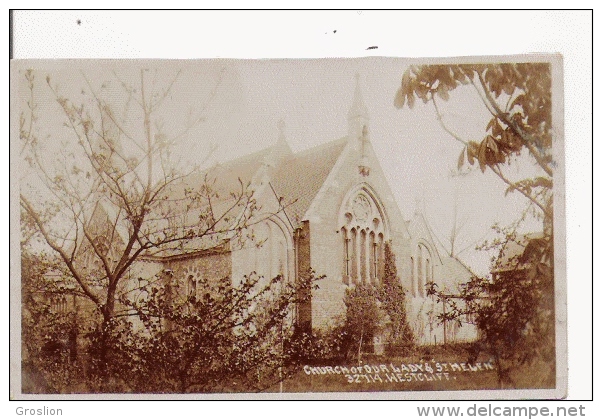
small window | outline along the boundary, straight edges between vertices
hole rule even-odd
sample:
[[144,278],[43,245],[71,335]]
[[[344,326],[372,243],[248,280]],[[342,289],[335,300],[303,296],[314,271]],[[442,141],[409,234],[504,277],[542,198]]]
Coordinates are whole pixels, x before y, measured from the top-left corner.
[[197,287],[197,283],[193,276],[189,274],[187,284],[187,294],[188,298],[196,297]]
[[415,271],[415,269],[414,258],[410,256],[410,263],[411,277],[412,293],[415,298],[417,294],[416,278]]
[[348,277],[351,275],[350,260],[350,243],[351,239],[348,237],[346,228],[342,228],[343,246],[343,275]]
[[67,298],[64,296],[53,296],[50,300],[50,302],[51,310],[55,313],[59,314],[63,314],[67,312]]
[[417,249],[417,264],[416,268],[417,272],[416,287],[416,294],[422,297],[426,296],[427,283],[434,281],[432,257],[432,254],[428,246],[423,243],[419,243]]
[[418,295],[422,297],[424,297],[425,293],[424,294],[425,288],[424,268],[423,264],[424,260],[423,258],[422,251],[423,247],[419,245],[418,250],[417,272],[418,282]]
[[374,279],[378,281],[379,280],[378,275],[379,255],[379,251],[378,247],[379,247],[378,243],[373,243],[372,246],[373,250],[373,254],[372,259],[373,263],[372,274]]

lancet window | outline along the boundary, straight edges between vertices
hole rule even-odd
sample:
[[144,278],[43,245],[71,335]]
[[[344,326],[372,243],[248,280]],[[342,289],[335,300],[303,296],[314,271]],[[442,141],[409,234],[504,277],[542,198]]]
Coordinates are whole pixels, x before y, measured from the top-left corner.
[[417,275],[415,277],[414,264],[412,260],[412,285],[413,295],[415,296],[426,297],[426,284],[433,281],[433,261],[430,249],[423,243],[419,243],[416,252],[417,256],[416,265],[416,271]]
[[386,226],[382,207],[370,192],[361,188],[357,193],[351,195],[344,205],[342,211],[341,224],[344,225],[340,228],[343,255],[342,268],[343,281],[347,284],[371,283],[376,284],[382,281],[384,270],[384,244],[387,237]]

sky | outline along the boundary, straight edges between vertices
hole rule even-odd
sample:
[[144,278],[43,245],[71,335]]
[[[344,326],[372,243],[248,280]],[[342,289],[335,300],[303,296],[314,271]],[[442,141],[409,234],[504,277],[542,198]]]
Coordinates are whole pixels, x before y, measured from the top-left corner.
[[[38,108],[39,135],[51,165],[58,151],[63,154],[74,146],[72,133],[63,125],[64,117],[56,103],[56,96],[46,85],[46,76],[57,93],[76,103],[94,105],[92,91],[106,99],[119,114],[128,115],[130,135],[143,134],[140,114],[136,114],[136,105],[123,87],[123,83],[139,90],[142,68],[146,90],[160,95],[170,87],[168,95],[155,114],[157,123],[168,138],[179,137],[172,142],[172,159],[184,171],[195,166],[205,166],[264,149],[275,143],[279,135],[278,121],[285,121],[285,139],[294,152],[347,136],[347,114],[351,105],[357,76],[370,119],[369,127],[371,142],[404,217],[409,220],[418,209],[424,213],[443,251],[450,248],[448,240],[455,214],[462,227],[455,246],[460,258],[480,274],[487,274],[491,255],[475,250],[475,246],[492,237],[491,226],[495,223],[507,226],[519,217],[528,203],[517,194],[505,196],[503,183],[489,171],[483,173],[475,167],[462,171],[462,176],[457,175],[457,161],[463,146],[442,129],[431,104],[418,103],[413,109],[393,107],[393,100],[406,67],[421,61],[387,58],[365,58],[361,59],[273,60],[233,60],[85,62],[33,62],[29,65],[36,73],[35,98]],[[441,107],[443,121],[466,140],[482,140],[490,117],[475,91],[467,87],[459,87]],[[511,175],[517,179],[533,174],[533,166],[528,158],[522,158],[513,165]],[[521,227],[522,232],[541,230],[540,223],[532,221]],[[23,98],[27,97],[27,86],[21,76],[20,92]],[[182,128],[199,119],[188,131]]]

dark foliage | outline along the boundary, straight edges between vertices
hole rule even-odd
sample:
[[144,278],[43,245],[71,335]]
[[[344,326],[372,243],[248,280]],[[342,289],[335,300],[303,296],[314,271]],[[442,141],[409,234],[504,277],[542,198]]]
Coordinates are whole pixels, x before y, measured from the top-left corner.
[[[475,353],[484,351],[492,355],[496,361],[500,386],[515,384],[513,374],[526,363],[540,363],[545,377],[532,380],[544,386],[553,386],[555,377],[555,338],[553,238],[553,171],[555,167],[552,151],[552,135],[555,129],[552,119],[552,77],[550,63],[497,63],[487,64],[411,66],[404,74],[394,102],[396,107],[415,106],[416,99],[433,104],[441,127],[453,138],[463,145],[458,160],[458,170],[466,164],[478,165],[483,172],[489,169],[506,185],[506,193],[517,192],[527,198],[535,216],[543,221],[543,234],[540,238],[529,240],[523,252],[510,262],[505,254],[507,244],[517,241],[516,226],[499,230],[500,238],[484,247],[498,249],[500,253],[493,266],[493,280],[474,278],[461,288],[459,297],[450,299],[431,283],[429,293],[447,301],[451,308],[440,321],[465,322],[467,318],[475,322],[480,332],[480,339],[473,349]],[[448,101],[452,92],[464,85],[474,89],[491,116],[481,141],[467,140],[447,127],[439,108],[439,100]],[[540,173],[530,178],[510,180],[508,167],[522,152],[527,152]]]
[[[252,392],[267,389],[292,374],[302,362],[308,339],[304,334],[296,334],[291,315],[295,305],[302,303],[300,296],[310,296],[302,292],[315,284],[315,275],[298,285],[287,284],[280,276],[269,281],[253,273],[236,286],[228,277],[216,285],[207,283],[199,284],[197,296],[181,296],[178,292],[178,280],[167,276],[161,284],[154,283],[142,287],[138,300],[124,303],[134,307],[142,325],[133,324],[130,320],[119,320],[111,324],[109,331],[98,332],[91,345],[100,351],[104,347],[110,348],[109,375],[114,379],[112,386],[120,384],[130,392],[145,393],[234,392]],[[104,359],[95,353],[97,363]],[[108,336],[111,340],[101,343],[102,338]]]
[[[458,301],[447,298],[433,283],[429,284],[428,294],[436,296],[439,302],[446,297],[451,310],[445,314],[445,320],[460,322],[467,319],[473,319],[479,331],[479,340],[470,348],[474,359],[481,353],[490,354],[495,361],[500,386],[512,385],[516,384],[515,376],[522,374],[521,368],[526,364],[539,363],[544,365],[542,378],[537,378],[539,385],[553,387],[555,379],[555,338],[554,293],[551,243],[550,238],[532,241],[522,254],[514,259],[509,265],[498,266],[494,280],[473,277],[469,282],[461,286]],[[439,322],[445,321],[442,314]]]
[[394,253],[392,252],[390,243],[386,243],[384,250],[384,275],[382,284],[379,288],[379,299],[382,303],[382,307],[387,315],[390,322],[388,338],[388,352],[400,352],[404,348],[413,346],[415,340],[413,332],[408,322],[405,301],[405,291],[398,276]]

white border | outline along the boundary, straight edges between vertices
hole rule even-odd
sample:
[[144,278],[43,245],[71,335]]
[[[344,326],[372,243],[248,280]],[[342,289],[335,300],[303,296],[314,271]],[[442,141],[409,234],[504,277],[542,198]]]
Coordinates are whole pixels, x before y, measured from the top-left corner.
[[[589,15],[584,18],[573,12],[540,12],[541,19],[532,18],[539,12],[504,12],[496,18],[486,12],[414,12],[406,18],[401,18],[398,12],[293,12],[290,19],[266,13],[261,16],[256,12],[234,12],[239,18],[226,13],[217,18],[190,12],[173,13],[176,19],[163,15],[159,20],[142,18],[120,21],[110,33],[113,43],[104,43],[105,52],[115,58],[127,51],[128,57],[212,57],[217,56],[244,57],[296,57],[383,55],[410,56],[450,56],[539,52],[559,52],[564,56],[566,113],[567,218],[569,334],[569,398],[588,400],[591,396],[591,310],[589,306],[591,294],[591,170],[591,76],[591,21]],[[99,56],[95,50],[62,50],[55,44],[74,36],[72,19],[66,14],[63,26],[53,26],[55,36],[38,38],[32,45],[39,46],[32,56],[79,57]],[[354,35],[340,45],[327,44],[315,33],[345,24]],[[195,23],[195,38],[187,37],[184,29]],[[75,43],[72,48],[90,48],[88,43]],[[367,44],[380,46],[378,50],[365,51]],[[43,28],[44,22],[36,22],[36,29]],[[586,1],[572,6],[590,6]],[[160,43],[156,38],[151,32],[160,33]],[[35,31],[30,30],[28,36],[35,37]],[[395,32],[402,29],[404,37]],[[404,412],[410,412],[410,407],[404,407]]]

